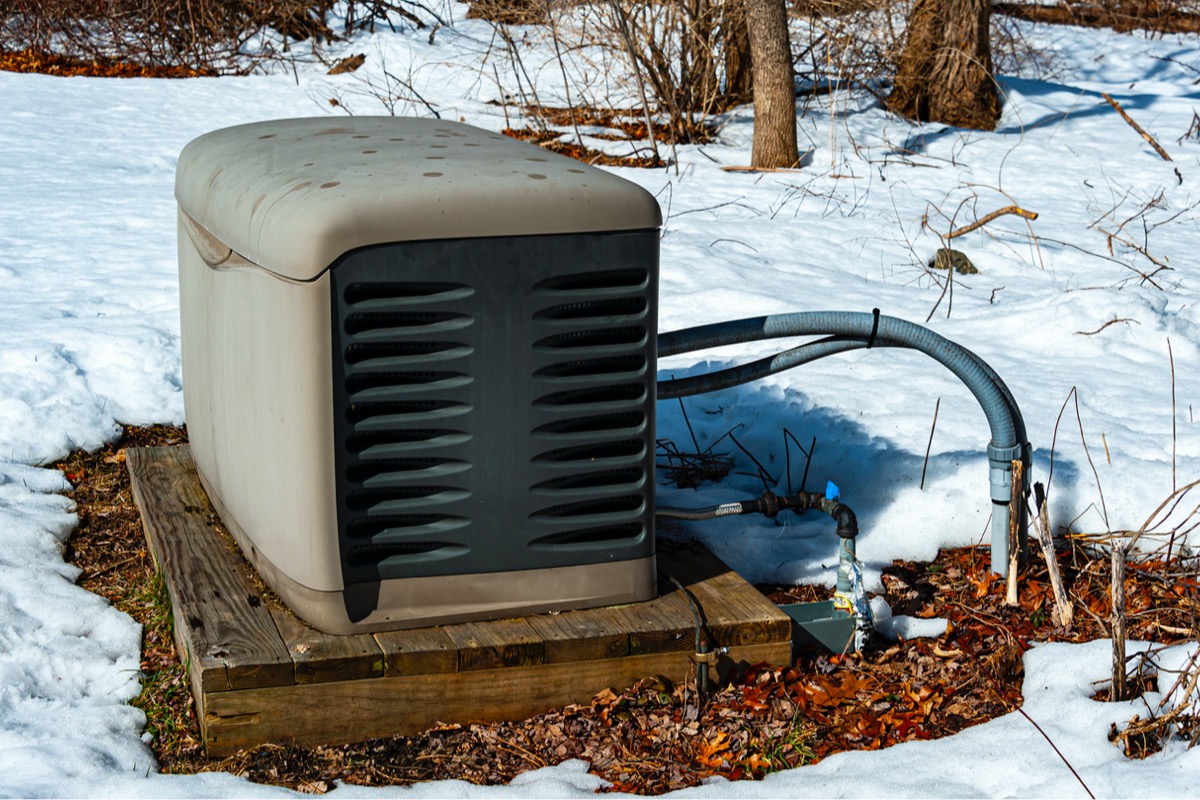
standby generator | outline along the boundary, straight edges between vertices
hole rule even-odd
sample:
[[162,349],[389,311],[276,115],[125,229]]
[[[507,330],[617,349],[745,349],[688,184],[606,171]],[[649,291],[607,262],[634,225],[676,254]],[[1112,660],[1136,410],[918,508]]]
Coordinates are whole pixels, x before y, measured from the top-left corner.
[[192,451],[204,488],[250,562],[292,610],[318,629],[333,633],[366,632],[636,601],[656,595],[653,491],[659,207],[646,191],[611,174],[498,134],[439,120],[352,117],[271,121],[218,130],[192,141],[179,156],[177,182],[184,401]]

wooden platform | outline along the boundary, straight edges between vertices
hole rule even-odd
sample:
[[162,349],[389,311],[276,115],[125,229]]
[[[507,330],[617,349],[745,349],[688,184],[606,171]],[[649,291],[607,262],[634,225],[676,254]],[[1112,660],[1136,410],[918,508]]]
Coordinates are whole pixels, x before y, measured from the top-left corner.
[[[172,602],[177,645],[188,666],[201,729],[210,755],[221,756],[262,743],[332,744],[420,731],[437,724],[521,719],[570,703],[585,703],[604,688],[622,689],[649,675],[662,675],[678,681],[688,677],[694,645],[693,615],[686,598],[666,584],[657,599],[639,604],[370,635],[330,636],[308,627],[265,592],[220,522],[199,482],[188,446],[130,449],[126,458],[149,546],[165,576]],[[659,571],[684,583],[701,606],[714,644],[730,648],[716,664],[720,676],[755,662],[786,663],[790,655],[791,620],[709,552],[697,547],[659,551]]]

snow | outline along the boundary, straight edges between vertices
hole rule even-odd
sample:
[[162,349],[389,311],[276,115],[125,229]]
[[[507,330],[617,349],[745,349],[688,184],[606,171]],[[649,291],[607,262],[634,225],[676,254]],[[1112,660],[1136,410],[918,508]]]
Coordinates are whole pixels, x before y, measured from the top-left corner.
[[[718,169],[749,163],[752,109],[730,111],[714,144],[675,148],[676,167],[655,171],[614,170],[655,194],[663,208],[661,330],[788,310],[873,309],[927,325],[979,354],[1005,379],[1021,404],[1035,451],[1034,476],[1049,485],[1052,523],[1086,531],[1137,529],[1173,488],[1199,478],[1200,288],[1188,259],[1200,231],[1200,141],[1184,139],[1200,99],[1195,85],[1200,49],[1195,39],[1022,25],[1025,40],[1052,57],[1053,72],[1000,77],[1007,103],[996,134],[909,125],[868,100],[837,95],[812,101],[799,120],[802,148],[812,148],[802,172],[755,175]],[[427,114],[426,101],[446,117],[498,131],[505,112],[489,102],[516,85],[483,22],[458,19],[435,35],[406,28],[359,37],[333,54],[368,53],[362,72],[334,78],[313,63],[273,75],[178,81],[61,78],[0,72],[0,564],[0,794],[27,796],[278,796],[291,793],[220,774],[161,776],[142,735],[143,714],[126,703],[138,692],[138,626],[78,586],[61,550],[74,522],[62,474],[42,466],[76,448],[94,448],[118,435],[118,424],[182,423],[173,177],[176,155],[191,138],[215,128],[262,119],[344,112]],[[833,480],[861,520],[859,548],[869,589],[892,558],[930,559],[939,547],[987,541],[986,422],[968,392],[937,364],[915,353],[877,350],[833,357],[746,387],[684,400],[701,449],[730,431],[784,484],[784,429],[806,446],[817,437],[808,488]],[[1014,713],[944,740],[841,755],[755,783],[713,782],[679,796],[1080,796],[1083,789],[1028,719]],[[1147,761],[1128,761],[1105,739],[1110,724],[1143,713],[1142,701],[1113,705],[1088,699],[1108,671],[1109,643],[1039,646],[1026,655],[1025,708],[1097,796],[1196,796],[1200,754],[1175,743]],[[781,515],[777,522],[730,517],[690,529],[751,581],[833,581],[837,548],[828,520]],[[603,784],[578,761],[521,775],[508,787],[477,787],[455,781],[381,790],[340,786],[339,797],[558,797],[590,794]],[[924,267],[948,231],[1013,202],[1040,215],[1033,223],[1009,215],[954,241],[982,272],[958,277],[947,293]],[[705,506],[761,493],[752,465],[726,440],[718,449],[737,457],[736,476],[698,491],[660,487],[661,503]],[[684,375],[775,350],[765,343],[663,360],[663,375]],[[523,58],[547,105],[562,93],[553,52],[533,36]],[[663,402],[658,434],[693,449],[678,402]],[[1172,154],[1166,163],[1099,97],[1107,91]],[[880,619],[902,635],[938,635],[940,623],[891,618],[880,608]],[[1173,269],[1141,279],[1158,267],[1121,237]],[[594,97],[620,92],[595,77]],[[924,460],[936,403],[939,409],[927,466]],[[793,445],[792,478],[804,468]],[[387,88],[413,99],[378,99]],[[1185,647],[1163,655],[1181,663]]]

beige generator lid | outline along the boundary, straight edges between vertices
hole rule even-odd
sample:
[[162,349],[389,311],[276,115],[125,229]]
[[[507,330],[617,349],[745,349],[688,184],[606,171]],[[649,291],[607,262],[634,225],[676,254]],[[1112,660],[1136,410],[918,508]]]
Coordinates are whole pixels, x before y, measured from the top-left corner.
[[656,200],[639,186],[591,166],[496,133],[453,122],[389,117],[351,117],[343,119],[309,118],[261,122],[213,131],[192,141],[181,151],[176,174],[176,197],[192,237],[211,266],[248,261],[292,280],[312,280],[344,253],[363,246],[403,241],[624,231],[658,228],[662,220]]

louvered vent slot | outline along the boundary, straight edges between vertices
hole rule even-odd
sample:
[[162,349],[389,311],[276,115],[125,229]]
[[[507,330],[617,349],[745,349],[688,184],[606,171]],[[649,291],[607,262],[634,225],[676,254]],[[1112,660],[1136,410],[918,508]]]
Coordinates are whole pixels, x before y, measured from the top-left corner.
[[406,301],[416,299],[427,301],[437,299],[453,299],[472,295],[473,291],[468,285],[454,283],[432,282],[360,282],[347,285],[344,294],[346,302],[355,306],[361,306],[380,301]]
[[639,523],[629,523],[627,524],[601,526],[555,533],[535,539],[529,543],[534,548],[542,549],[565,548],[574,545],[589,545],[609,543],[616,544],[628,544],[640,540],[645,534],[645,527]]
[[637,428],[645,424],[645,415],[640,412],[628,412],[582,417],[557,421],[540,426],[534,430],[535,434],[563,435],[572,434],[593,433],[607,431],[627,431],[632,428]]
[[643,480],[645,473],[640,467],[629,469],[609,470],[566,476],[546,481],[533,487],[534,490],[567,492],[608,487],[622,487],[637,483]]
[[470,437],[465,432],[447,429],[409,430],[375,431],[353,434],[347,439],[346,448],[352,453],[366,459],[386,457],[396,452],[409,451],[433,447],[440,447],[467,442]]
[[359,344],[352,345],[346,349],[346,360],[348,364],[370,366],[367,362],[394,359],[416,359],[454,352],[456,354],[469,354],[471,349],[461,344],[450,342],[408,341],[410,342],[386,342]]
[[462,490],[444,486],[402,486],[391,489],[377,490],[360,490],[349,493],[347,499],[347,507],[354,511],[372,511],[387,507],[389,503],[415,505],[425,501],[433,501],[450,496],[462,499]]
[[416,401],[406,401],[355,403],[349,406],[345,415],[348,422],[354,424],[369,422],[369,427],[381,421],[389,426],[400,420],[409,421],[430,420],[464,415],[471,411],[471,406],[464,403],[440,400]]
[[646,390],[642,384],[629,383],[625,384],[608,385],[570,390],[548,394],[537,399],[534,405],[551,407],[560,406],[578,406],[598,404],[624,404],[632,402],[639,402],[645,398]]
[[436,534],[443,534],[467,526],[470,521],[464,518],[446,515],[428,514],[412,514],[354,520],[348,527],[348,535],[353,541],[370,540],[374,543],[405,543],[411,539],[427,537]]
[[465,472],[470,468],[470,462],[446,458],[389,458],[366,461],[354,461],[346,468],[346,479],[353,484],[360,484],[367,487],[381,485],[404,485],[406,481],[423,480]]
[[647,363],[644,355],[634,355],[592,359],[584,359],[558,363],[540,369],[535,373],[535,377],[564,378],[625,375],[632,373],[636,374],[644,371]]
[[424,329],[442,329],[464,327],[470,323],[470,316],[452,312],[426,311],[404,311],[380,312],[353,312],[345,319],[344,328],[347,334],[356,335],[387,330],[398,330],[419,328]]
[[648,273],[645,269],[629,268],[616,270],[596,271],[570,275],[558,276],[539,282],[535,288],[539,290],[562,293],[573,292],[602,293],[606,290],[638,290],[646,288]]
[[560,448],[542,453],[535,457],[536,462],[552,463],[587,462],[618,458],[636,458],[641,456],[645,450],[643,441],[636,439],[580,445],[574,447]]
[[564,321],[603,318],[613,318],[630,317],[637,317],[646,311],[648,304],[645,297],[629,297],[612,299],[583,301],[553,306],[537,313],[536,317],[540,319]]
[[442,542],[413,542],[409,543],[376,544],[353,546],[349,549],[348,560],[349,566],[356,568],[372,567],[387,562],[395,564],[423,562],[459,557],[468,552],[468,548],[458,544]]
[[555,350],[623,346],[639,346],[646,341],[646,329],[641,326],[624,326],[612,328],[574,331],[547,337],[536,343],[535,347]]
[[608,514],[619,514],[639,510],[643,504],[643,498],[637,494],[567,503],[546,508],[534,514],[534,518],[563,518],[586,517]]
[[349,375],[346,379],[346,390],[351,395],[377,389],[395,389],[427,386],[440,383],[459,382],[470,379],[465,374],[457,372],[439,371],[425,371],[423,372],[361,372]]

